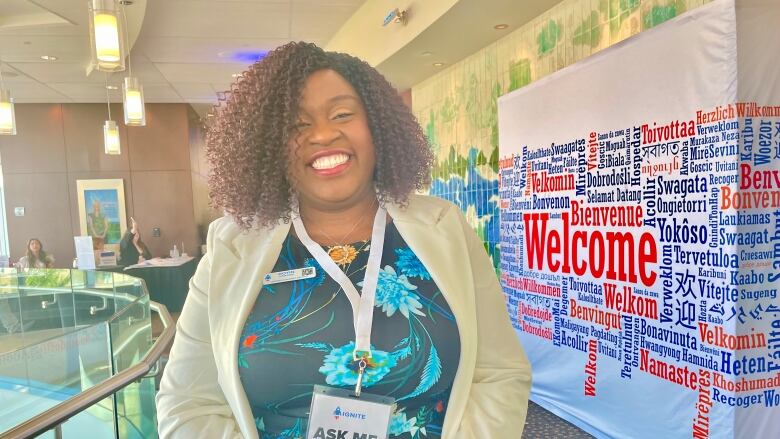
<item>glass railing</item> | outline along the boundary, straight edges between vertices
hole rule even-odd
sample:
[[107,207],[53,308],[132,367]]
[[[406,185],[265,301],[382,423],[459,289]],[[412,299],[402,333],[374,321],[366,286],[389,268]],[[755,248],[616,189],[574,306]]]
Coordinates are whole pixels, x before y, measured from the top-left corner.
[[[15,437],[90,438],[157,438],[154,402],[156,361],[173,338],[170,317],[164,307],[150,301],[142,280],[119,273],[74,270],[32,269],[28,270],[0,269],[0,402],[0,438]],[[153,310],[159,313],[166,329],[156,342],[152,337],[151,314]]]

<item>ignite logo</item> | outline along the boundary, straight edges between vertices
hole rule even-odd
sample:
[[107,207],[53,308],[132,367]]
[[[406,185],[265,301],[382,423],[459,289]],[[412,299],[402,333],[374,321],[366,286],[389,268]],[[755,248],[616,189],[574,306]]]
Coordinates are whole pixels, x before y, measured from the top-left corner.
[[342,410],[338,406],[333,413],[335,419],[338,420],[341,418],[350,419],[367,420],[367,415],[363,413],[351,412],[346,410]]

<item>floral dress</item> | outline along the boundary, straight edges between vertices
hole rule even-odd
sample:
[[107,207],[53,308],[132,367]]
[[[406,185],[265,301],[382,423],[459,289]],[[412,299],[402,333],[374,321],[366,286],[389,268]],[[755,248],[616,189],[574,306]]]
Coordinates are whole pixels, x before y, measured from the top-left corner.
[[[262,439],[291,439],[304,437],[313,388],[316,384],[353,389],[357,378],[357,368],[352,360],[354,345],[353,313],[349,300],[338,284],[329,277],[299,240],[291,234],[286,238],[273,272],[305,267],[316,267],[316,277],[263,286],[241,335],[238,358],[240,377],[250,403]],[[363,380],[363,389],[367,393],[393,396],[398,406],[391,419],[390,438],[439,438],[460,355],[459,335],[454,317],[445,299],[428,272],[391,223],[387,226],[377,287],[371,343],[373,356],[369,361]],[[359,289],[362,284],[371,242],[362,241],[345,246],[325,247],[326,251]]]

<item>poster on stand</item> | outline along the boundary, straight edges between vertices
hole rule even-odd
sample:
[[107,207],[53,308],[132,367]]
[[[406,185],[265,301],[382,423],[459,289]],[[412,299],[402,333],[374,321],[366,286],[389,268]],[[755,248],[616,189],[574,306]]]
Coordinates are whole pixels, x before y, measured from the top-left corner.
[[[780,303],[776,298],[780,277],[780,97],[770,94],[745,98],[740,85],[750,56],[738,42],[738,19],[734,0],[716,0],[499,99],[499,121],[501,232],[501,279],[511,318],[533,366],[533,400],[598,437],[664,438],[780,437]],[[771,89],[779,83],[777,63],[756,74]],[[765,31],[756,25],[739,33]]]

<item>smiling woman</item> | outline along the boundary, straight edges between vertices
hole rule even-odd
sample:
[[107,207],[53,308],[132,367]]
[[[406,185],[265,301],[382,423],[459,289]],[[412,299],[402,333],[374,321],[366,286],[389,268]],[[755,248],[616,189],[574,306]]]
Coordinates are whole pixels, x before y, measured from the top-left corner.
[[206,252],[193,279],[157,399],[160,437],[197,437],[302,438],[310,427],[319,432],[340,424],[316,425],[323,418],[338,423],[331,407],[324,417],[318,416],[321,386],[325,384],[361,397],[339,399],[340,411],[365,413],[364,398],[396,403],[386,406],[387,416],[371,422],[371,428],[395,438],[519,438],[523,428],[530,385],[530,367],[511,326],[496,275],[480,241],[456,206],[443,200],[413,194],[429,182],[432,154],[420,127],[391,85],[368,64],[348,55],[327,52],[309,43],[291,43],[269,53],[267,57],[253,65],[234,85],[229,99],[219,107],[207,132],[208,155],[214,170],[210,179],[212,202],[230,214],[210,225]]
[[[376,157],[376,169],[361,167],[364,180],[367,168],[381,200],[404,204],[409,194],[426,186],[433,157],[421,128],[390,84],[367,63],[345,54],[326,52],[311,43],[292,43],[269,53],[262,61],[252,65],[232,87],[230,99],[217,108],[207,131],[208,156],[213,170],[209,181],[213,203],[226,209],[243,228],[273,224],[280,219],[289,219],[296,190],[291,183],[302,177],[302,184],[311,186],[312,180],[305,177],[304,162],[286,166],[298,153],[302,159],[312,160],[338,152],[349,155],[369,148]],[[308,134],[313,134],[308,145],[305,141]],[[345,135],[334,139],[336,131]]]

